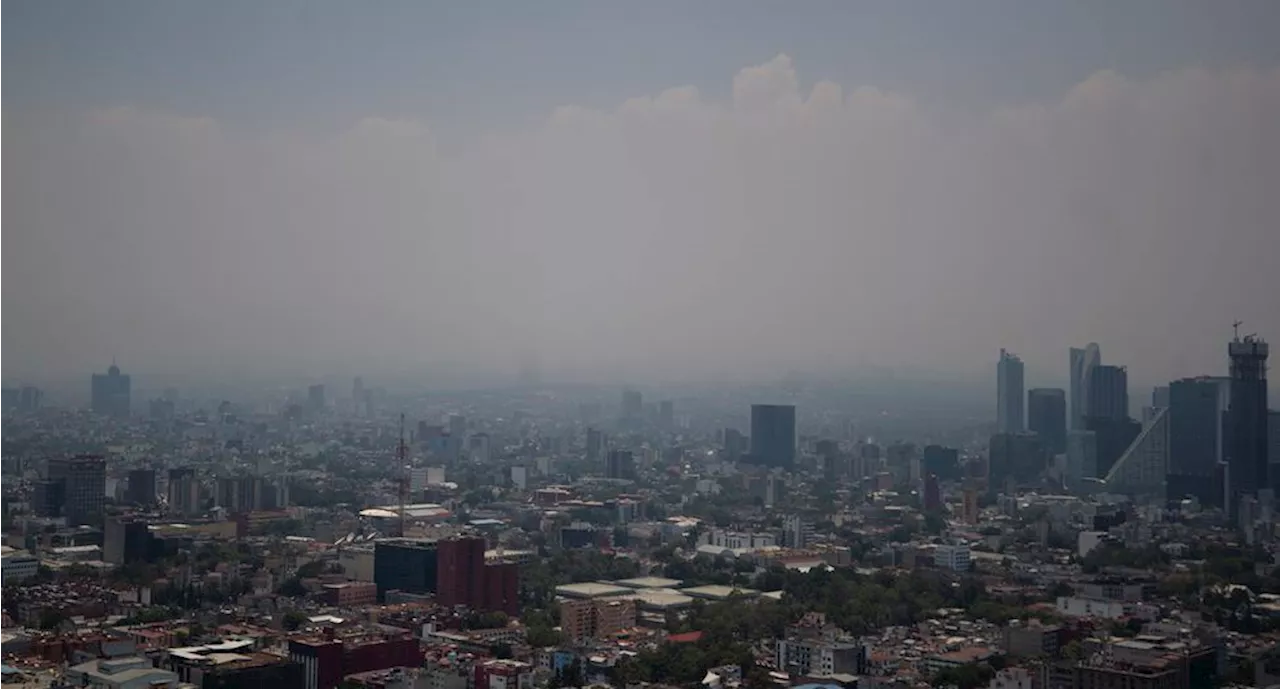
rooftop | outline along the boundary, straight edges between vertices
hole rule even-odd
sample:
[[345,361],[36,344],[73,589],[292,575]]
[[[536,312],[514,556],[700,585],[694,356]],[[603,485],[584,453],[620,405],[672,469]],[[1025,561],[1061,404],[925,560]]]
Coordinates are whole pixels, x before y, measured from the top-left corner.
[[759,591],[752,589],[720,585],[707,585],[682,589],[679,593],[697,598],[720,600],[726,599],[732,596],[755,597],[759,595]]
[[646,576],[614,581],[613,583],[622,586],[638,589],[668,589],[677,587],[682,583],[680,580],[653,576]]
[[596,598],[634,593],[635,589],[603,582],[588,582],[582,583],[561,585],[556,587],[555,592],[559,595],[574,598]]

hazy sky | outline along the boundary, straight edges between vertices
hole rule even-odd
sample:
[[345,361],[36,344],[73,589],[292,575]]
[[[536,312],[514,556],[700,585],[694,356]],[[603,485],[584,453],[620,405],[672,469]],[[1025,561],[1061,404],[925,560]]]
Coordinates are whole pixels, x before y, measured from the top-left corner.
[[968,375],[991,369],[1002,345],[1028,361],[1028,385],[1062,382],[1069,346],[1099,341],[1106,362],[1126,364],[1138,382],[1223,371],[1231,320],[1280,342],[1280,3],[1212,1],[984,2],[327,2],[323,1],[111,2],[8,1],[3,4],[3,370],[6,380],[83,374],[117,359],[128,371],[228,376],[270,371],[383,374],[428,369],[512,371],[533,360],[556,375],[745,377],[872,366],[919,368]]

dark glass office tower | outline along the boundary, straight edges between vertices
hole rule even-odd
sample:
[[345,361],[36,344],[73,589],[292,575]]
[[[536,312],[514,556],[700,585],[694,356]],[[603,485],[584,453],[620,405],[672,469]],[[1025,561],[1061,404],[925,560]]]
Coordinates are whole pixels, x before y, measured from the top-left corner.
[[791,405],[752,405],[751,414],[750,453],[752,462],[771,467],[790,467],[794,464],[796,449],[796,424],[795,407]]
[[1129,405],[1127,385],[1127,369],[1121,366],[1099,365],[1092,368],[1087,392],[1088,398],[1086,417],[1095,417],[1113,419],[1129,419]]
[[1169,421],[1169,464],[1167,480],[1168,498],[1177,500],[1189,495],[1198,498],[1203,505],[1222,506],[1222,495],[1213,490],[1218,454],[1221,419],[1219,402],[1220,386],[1217,381],[1206,378],[1189,378],[1171,382],[1167,389]]
[[1233,518],[1237,515],[1240,496],[1256,495],[1258,490],[1272,486],[1273,477],[1268,477],[1268,421],[1266,363],[1269,353],[1268,343],[1250,335],[1243,338],[1236,337],[1229,345],[1230,369],[1230,404],[1227,416],[1227,436],[1230,513]]
[[1050,454],[1060,454],[1066,451],[1067,405],[1065,390],[1054,388],[1036,388],[1030,390],[1027,395],[1028,411],[1028,428],[1039,436],[1044,447]]

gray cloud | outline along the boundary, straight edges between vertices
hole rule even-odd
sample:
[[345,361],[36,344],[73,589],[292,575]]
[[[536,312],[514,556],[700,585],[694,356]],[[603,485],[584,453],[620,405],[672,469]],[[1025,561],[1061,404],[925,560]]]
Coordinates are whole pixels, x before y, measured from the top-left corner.
[[1065,376],[1066,346],[1096,339],[1140,381],[1220,370],[1231,319],[1280,339],[1275,270],[1280,256],[1280,70],[1177,71],[1139,82],[1108,72],[1092,75],[1057,101],[969,116],[927,110],[907,95],[823,82],[805,88],[788,58],[781,56],[734,76],[731,102],[712,102],[689,86],[631,99],[608,111],[562,106],[535,130],[494,135],[442,151],[427,122],[371,116],[340,131],[240,131],[212,120],[123,107],[37,120],[5,113],[4,373],[36,376],[100,368],[113,354],[132,370],[231,372],[269,369],[399,371],[436,366],[511,371],[533,354],[552,372],[628,375],[738,375],[752,367],[769,376],[788,368],[823,370],[872,365],[975,371],[1008,346],[1046,376]]

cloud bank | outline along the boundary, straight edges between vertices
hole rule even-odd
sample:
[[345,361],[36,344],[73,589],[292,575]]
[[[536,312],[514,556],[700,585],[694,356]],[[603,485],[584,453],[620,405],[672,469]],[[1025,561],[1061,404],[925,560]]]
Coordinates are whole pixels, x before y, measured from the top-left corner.
[[132,370],[230,375],[275,369],[306,372],[511,371],[534,356],[552,376],[773,376],[787,369],[829,371],[876,365],[976,372],[1008,346],[1047,376],[1065,377],[1067,346],[1093,340],[1141,381],[1221,371],[1232,319],[1280,340],[1280,225],[1280,70],[1175,71],[1141,82],[1108,72],[1092,75],[1055,101],[969,116],[928,110],[906,94],[825,82],[804,86],[790,59],[782,55],[733,77],[731,101],[715,103],[689,85],[631,99],[608,111],[562,106],[536,128],[443,147],[427,122],[372,115],[340,130],[242,130],[210,119],[125,106],[36,118],[6,112],[3,299],[5,376],[35,377],[100,369],[113,355]]

